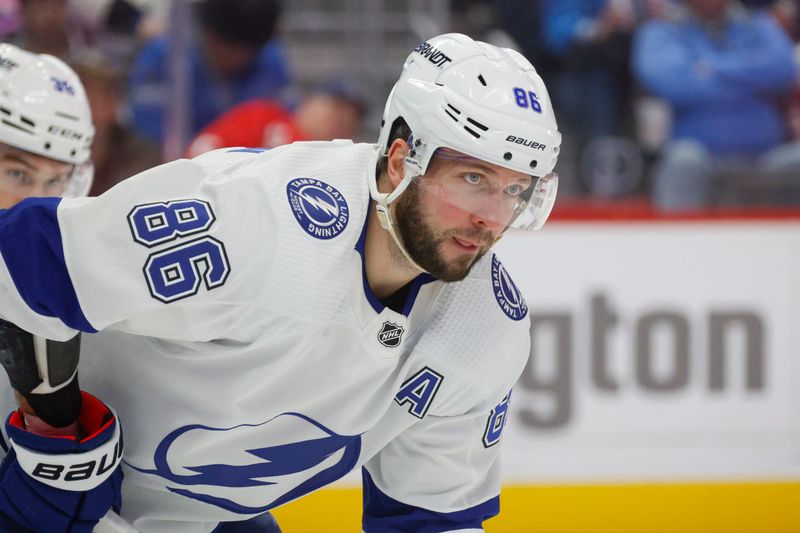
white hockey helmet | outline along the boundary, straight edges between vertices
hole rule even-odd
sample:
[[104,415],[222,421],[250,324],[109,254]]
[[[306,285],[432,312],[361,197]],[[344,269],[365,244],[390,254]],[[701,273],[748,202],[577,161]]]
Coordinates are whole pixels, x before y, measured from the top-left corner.
[[44,54],[34,54],[9,44],[0,44],[0,143],[55,160],[76,165],[76,170],[89,160],[94,131],[89,104],[83,86],[75,72],[58,58]]
[[516,51],[473,40],[466,35],[451,33],[432,38],[415,48],[405,62],[402,73],[386,102],[378,145],[383,155],[387,155],[392,127],[398,118],[402,118],[412,131],[410,151],[405,160],[405,174],[402,182],[390,194],[379,193],[376,180],[370,180],[370,191],[382,223],[405,253],[405,249],[395,233],[390,206],[403,192],[413,180],[424,174],[437,150],[446,149],[509,169],[532,177],[532,184],[503,223],[507,227],[534,230],[541,228],[551,212],[557,190],[557,177],[553,172],[561,142],[549,95],[541,78],[529,61]]

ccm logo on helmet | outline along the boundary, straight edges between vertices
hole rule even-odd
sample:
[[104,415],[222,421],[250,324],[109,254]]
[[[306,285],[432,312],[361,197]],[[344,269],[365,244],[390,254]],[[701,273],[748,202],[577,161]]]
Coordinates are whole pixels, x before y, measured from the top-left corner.
[[445,64],[452,61],[447,55],[433,47],[427,42],[422,42],[414,51],[427,58],[432,63],[440,68]]
[[48,133],[71,140],[81,141],[83,137],[83,134],[79,132],[72,130],[53,125],[48,126]]
[[543,151],[546,149],[546,145],[530,140],[520,137],[508,135],[505,140],[512,143],[519,144],[524,146],[529,147],[535,150],[539,150]]

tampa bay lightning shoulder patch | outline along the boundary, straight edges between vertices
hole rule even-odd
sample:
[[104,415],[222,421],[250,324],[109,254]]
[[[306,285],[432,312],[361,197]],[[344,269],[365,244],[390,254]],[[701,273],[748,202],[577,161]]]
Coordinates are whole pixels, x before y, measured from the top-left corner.
[[522,320],[528,314],[528,307],[521,293],[502,264],[493,253],[491,265],[492,285],[495,298],[502,311],[511,319],[517,321]]
[[334,187],[322,181],[312,178],[296,178],[287,183],[287,194],[290,206],[297,221],[303,230],[314,238],[326,240],[334,238],[343,232],[349,222],[349,208],[345,197]]

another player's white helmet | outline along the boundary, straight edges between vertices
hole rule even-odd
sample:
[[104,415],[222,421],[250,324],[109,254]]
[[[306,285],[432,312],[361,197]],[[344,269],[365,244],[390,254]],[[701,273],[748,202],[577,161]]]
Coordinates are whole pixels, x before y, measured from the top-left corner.
[[419,45],[407,58],[401,75],[386,103],[379,140],[380,149],[385,156],[390,143],[390,131],[397,118],[403,118],[412,132],[411,149],[406,161],[404,179],[391,194],[380,193],[375,182],[371,180],[370,189],[382,222],[395,237],[389,207],[413,180],[424,173],[437,150],[445,148],[534,177],[532,185],[523,196],[504,226],[532,230],[539,229],[545,222],[552,208],[557,188],[557,178],[552,172],[557,160],[561,140],[547,90],[533,66],[519,52],[474,40],[465,35],[452,33],[438,36]]
[[86,191],[91,184],[90,150],[94,134],[90,108],[83,86],[75,72],[60,59],[46,54],[34,54],[9,44],[0,44],[0,142],[10,146],[55,160],[76,165],[70,188],[74,195]]

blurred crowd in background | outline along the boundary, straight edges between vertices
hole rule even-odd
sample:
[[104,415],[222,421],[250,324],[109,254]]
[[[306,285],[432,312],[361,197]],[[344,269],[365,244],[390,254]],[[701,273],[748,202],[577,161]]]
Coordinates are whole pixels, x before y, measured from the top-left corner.
[[[800,87],[798,77],[800,30],[800,0],[456,0],[427,2],[427,9],[438,9],[439,17],[425,17],[420,2],[393,0],[341,0],[330,2],[261,0],[0,0],[0,41],[13,43],[30,51],[57,55],[76,69],[86,86],[97,132],[93,147],[96,180],[90,194],[99,194],[121,180],[167,159],[194,155],[223,146],[273,147],[298,140],[346,138],[372,142],[377,138],[383,102],[410,46],[436,33],[456,30],[495,44],[514,47],[529,57],[547,84],[564,139],[557,171],[561,178],[560,199],[623,202],[636,199],[665,212],[748,206],[800,206]],[[396,61],[377,52],[393,43],[403,52]]]

